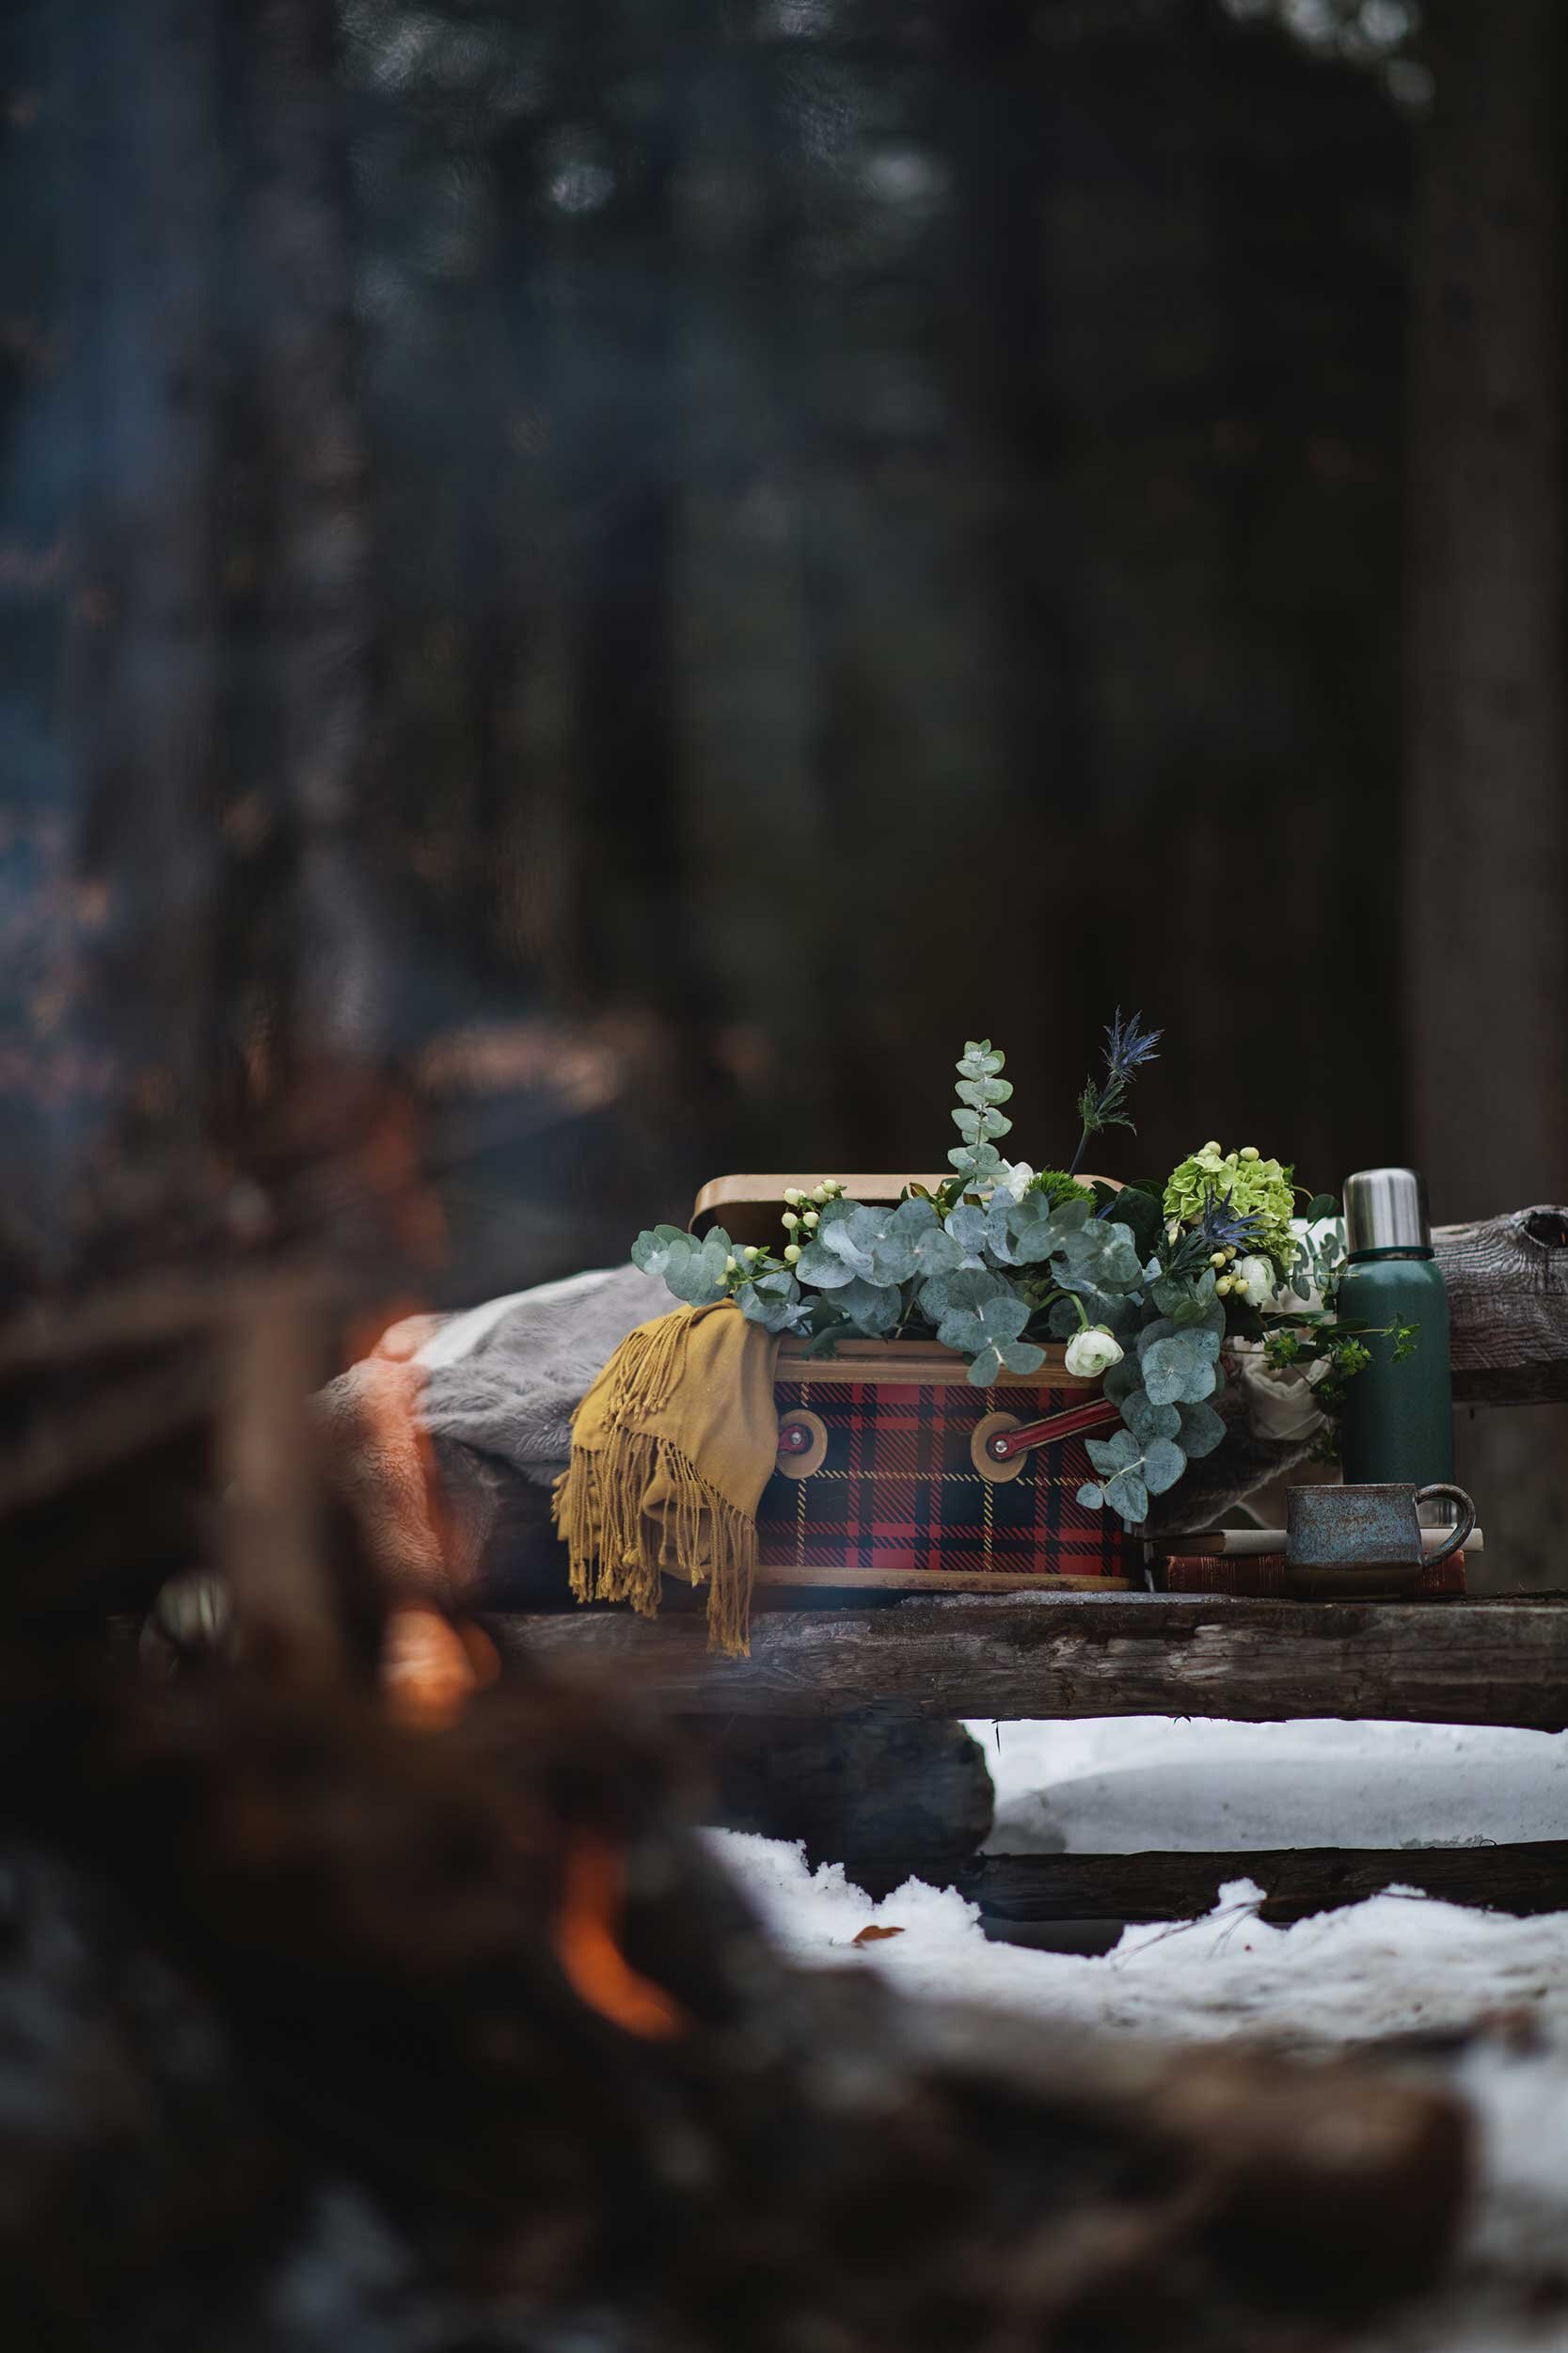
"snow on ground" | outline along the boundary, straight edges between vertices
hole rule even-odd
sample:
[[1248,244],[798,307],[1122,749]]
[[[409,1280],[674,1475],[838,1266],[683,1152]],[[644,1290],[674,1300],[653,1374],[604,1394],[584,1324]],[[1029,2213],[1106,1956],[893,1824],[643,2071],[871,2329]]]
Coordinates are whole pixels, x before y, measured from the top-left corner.
[[[1568,1913],[1523,1920],[1397,1892],[1278,1929],[1256,1917],[1263,1891],[1245,1879],[1226,1886],[1216,1910],[1193,1922],[1130,1926],[1112,1953],[1093,1958],[987,1942],[975,1908],[955,1892],[911,1881],[879,1903],[847,1882],[841,1865],[808,1870],[800,1847],[735,1833],[713,1834],[785,1948],[807,1963],[864,1962],[908,1991],[1015,2005],[1053,2023],[1207,2040],[1253,2032],[1275,2041],[1354,2043],[1401,2034],[1460,2032],[1487,2012],[1523,2012],[1561,2046],[1568,2083]],[[866,1926],[898,1927],[901,1936],[857,1948],[852,1940]],[[1568,2202],[1568,2113],[1564,2109],[1564,2193]]]
[[[993,2002],[1065,2027],[1195,2039],[1257,2035],[1277,2044],[1351,2043],[1499,2024],[1450,2065],[1479,2121],[1482,2182],[1454,2279],[1442,2298],[1367,2340],[1374,2353],[1568,2353],[1568,1912],[1528,1920],[1441,1902],[1395,1887],[1363,1903],[1277,1929],[1256,1917],[1262,1892],[1248,1879],[1227,1885],[1213,1913],[1192,1922],[1131,1926],[1111,1953],[1087,1958],[987,1942],[974,1909],[954,1891],[911,1882],[879,1903],[849,1884],[841,1866],[808,1870],[800,1848],[739,1834],[710,1834],[784,1947],[804,1963],[867,1966],[908,1992]],[[1131,1852],[1154,1847],[1213,1850],[1334,1844],[1381,1848],[1568,1836],[1568,1736],[1449,1727],[1331,1723],[1249,1726],[1212,1722],[1135,1719],[1056,1724],[974,1725],[998,1788],[993,1851]],[[897,1927],[900,1935],[858,1948],[852,1939],[864,1926]]]

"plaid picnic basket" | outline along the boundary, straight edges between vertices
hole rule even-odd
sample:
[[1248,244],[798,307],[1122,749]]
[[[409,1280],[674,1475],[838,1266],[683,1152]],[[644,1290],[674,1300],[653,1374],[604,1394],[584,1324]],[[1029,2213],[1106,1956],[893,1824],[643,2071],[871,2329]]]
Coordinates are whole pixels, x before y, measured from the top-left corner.
[[964,1363],[936,1343],[846,1343],[835,1361],[805,1361],[793,1343],[782,1349],[776,1391],[780,1423],[780,1465],[765,1489],[758,1514],[758,1574],[763,1581],[995,1590],[1016,1585],[1124,1590],[1130,1582],[1122,1524],[1115,1514],[1091,1510],[1075,1501],[1079,1486],[1094,1476],[1085,1439],[1120,1419],[1097,1392],[1058,1369],[1035,1383],[979,1390],[968,1383]]
[[[779,1461],[758,1508],[758,1579],[772,1583],[964,1590],[1125,1590],[1140,1581],[1120,1518],[1078,1503],[1078,1487],[1096,1476],[1085,1442],[1120,1422],[1099,1387],[1066,1373],[1062,1347],[1048,1348],[1045,1364],[1033,1379],[980,1391],[969,1382],[964,1359],[932,1341],[845,1341],[832,1359],[807,1359],[801,1342],[785,1340],[778,1362]],[[720,1219],[736,1242],[773,1238],[785,1184],[810,1184],[810,1178],[748,1176],[718,1180],[699,1197],[693,1230]],[[853,1199],[895,1200],[902,1180],[863,1176],[844,1180]]]

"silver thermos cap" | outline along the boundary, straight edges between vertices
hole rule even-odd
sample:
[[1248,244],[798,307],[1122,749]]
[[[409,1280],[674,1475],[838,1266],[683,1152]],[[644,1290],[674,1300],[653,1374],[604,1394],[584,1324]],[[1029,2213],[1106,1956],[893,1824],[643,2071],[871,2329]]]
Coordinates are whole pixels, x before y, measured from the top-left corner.
[[1424,1182],[1416,1170],[1398,1167],[1365,1169],[1346,1177],[1342,1191],[1347,1254],[1353,1257],[1371,1250],[1432,1248]]

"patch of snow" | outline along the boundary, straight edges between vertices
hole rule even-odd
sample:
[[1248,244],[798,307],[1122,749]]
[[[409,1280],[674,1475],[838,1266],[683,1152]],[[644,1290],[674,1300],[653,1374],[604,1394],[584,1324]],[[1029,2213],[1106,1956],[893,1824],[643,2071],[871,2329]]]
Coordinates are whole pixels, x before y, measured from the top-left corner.
[[1313,1720],[1257,1725],[1211,1720],[1148,1717],[1043,1723],[971,1723],[997,1789],[997,1818],[988,1849],[996,1852],[1241,1850],[1297,1846],[1384,1847],[1475,1844],[1568,1837],[1568,1735],[1500,1728]]

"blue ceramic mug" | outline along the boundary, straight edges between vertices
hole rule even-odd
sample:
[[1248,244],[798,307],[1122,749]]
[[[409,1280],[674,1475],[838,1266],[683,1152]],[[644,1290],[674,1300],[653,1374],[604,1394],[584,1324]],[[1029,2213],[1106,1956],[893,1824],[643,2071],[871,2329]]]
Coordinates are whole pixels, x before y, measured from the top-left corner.
[[[1409,1593],[1425,1565],[1440,1561],[1461,1549],[1476,1526],[1476,1506],[1465,1491],[1449,1484],[1381,1483],[1354,1485],[1302,1485],[1287,1490],[1287,1570],[1291,1590],[1313,1598],[1375,1598]],[[1433,1550],[1425,1550],[1418,1513],[1420,1503],[1444,1498],[1459,1505],[1460,1521]]]

